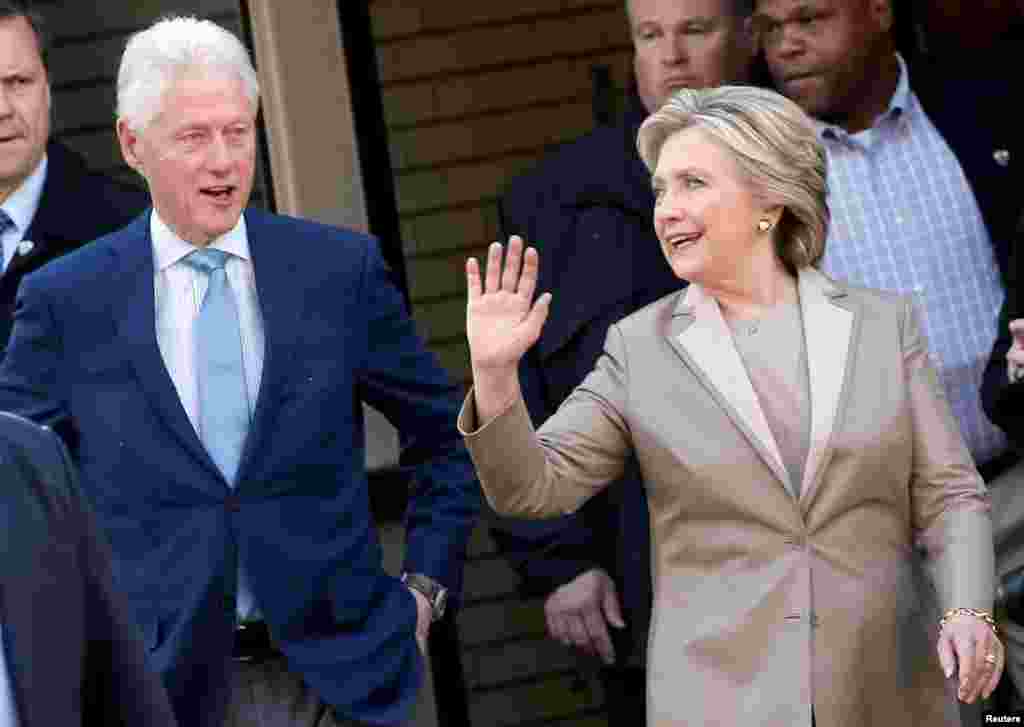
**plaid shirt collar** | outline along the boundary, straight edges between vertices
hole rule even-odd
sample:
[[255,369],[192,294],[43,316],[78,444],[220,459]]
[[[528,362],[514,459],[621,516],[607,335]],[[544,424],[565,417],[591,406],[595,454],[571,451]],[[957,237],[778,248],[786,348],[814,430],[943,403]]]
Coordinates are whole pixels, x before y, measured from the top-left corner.
[[869,147],[877,129],[883,125],[890,122],[897,124],[906,117],[913,105],[913,96],[909,82],[909,75],[907,66],[901,55],[897,53],[896,56],[899,67],[899,75],[896,89],[887,108],[874,122],[870,128],[851,134],[837,125],[827,123],[814,119],[814,124],[819,137],[822,141],[841,141],[851,144],[858,144],[865,147]]

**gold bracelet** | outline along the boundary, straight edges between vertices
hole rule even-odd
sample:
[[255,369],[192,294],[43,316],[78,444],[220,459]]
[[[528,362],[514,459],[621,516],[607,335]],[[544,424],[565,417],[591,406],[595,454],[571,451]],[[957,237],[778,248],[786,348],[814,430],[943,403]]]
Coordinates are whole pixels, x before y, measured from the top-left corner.
[[981,620],[989,626],[996,638],[1000,638],[997,623],[992,614],[984,610],[969,608],[954,608],[946,611],[939,620],[939,626],[940,630],[944,628],[949,621],[958,616],[971,616]]

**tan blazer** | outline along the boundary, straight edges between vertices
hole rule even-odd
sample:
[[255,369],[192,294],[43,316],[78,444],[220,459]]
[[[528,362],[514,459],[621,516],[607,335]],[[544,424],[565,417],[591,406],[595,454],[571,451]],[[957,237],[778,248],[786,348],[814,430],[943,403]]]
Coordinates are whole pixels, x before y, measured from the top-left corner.
[[539,517],[571,512],[618,475],[632,450],[641,465],[650,503],[654,575],[654,612],[648,644],[648,722],[654,727],[685,725],[809,725],[812,703],[820,726],[959,725],[954,686],[944,680],[935,654],[934,597],[922,597],[914,543],[925,547],[940,606],[991,607],[993,554],[987,495],[952,417],[910,305],[898,296],[836,284],[809,268],[799,278],[812,404],[811,444],[799,499],[795,498],[777,446],[716,302],[695,285],[654,303],[610,328],[604,354],[591,374],[535,435],[521,400],[478,430],[471,394],[459,420],[489,501],[502,514]]

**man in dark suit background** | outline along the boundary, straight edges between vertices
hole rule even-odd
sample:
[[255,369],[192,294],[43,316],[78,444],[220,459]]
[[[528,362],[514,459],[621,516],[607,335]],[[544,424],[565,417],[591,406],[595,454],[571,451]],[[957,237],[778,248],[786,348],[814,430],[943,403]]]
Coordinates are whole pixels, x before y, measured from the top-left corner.
[[[70,421],[76,431],[82,482],[114,549],[117,582],[131,600],[154,666],[162,673],[180,723],[199,727],[263,724],[273,727],[406,724],[422,682],[423,648],[430,624],[461,589],[462,561],[481,500],[472,467],[456,431],[457,391],[420,341],[374,239],[356,232],[246,209],[253,182],[259,86],[249,55],[237,37],[209,21],[175,17],[160,21],[129,39],[118,76],[118,134],[125,159],[147,182],[155,207],[124,228],[49,264],[23,280],[9,351],[0,371],[0,406],[45,422]],[[366,487],[363,402],[383,413],[398,428],[402,463],[416,473],[408,511],[403,579],[386,575]]]
[[167,695],[157,676],[148,669],[142,640],[122,594],[113,590],[109,548],[96,528],[94,518],[79,489],[74,468],[60,439],[53,433],[18,416],[0,413],[0,650],[0,724],[37,727],[102,725],[106,727],[171,727],[175,724]]
[[0,351],[9,338],[17,288],[23,276],[51,260],[124,225],[146,207],[147,197],[143,191],[90,171],[81,157],[50,138],[51,100],[47,62],[49,39],[43,16],[16,0],[0,0],[0,241],[3,251],[0,281]]
[[[521,362],[523,395],[535,425],[544,422],[594,366],[610,324],[682,285],[664,259],[653,231],[651,177],[636,152],[636,132],[646,115],[658,109],[673,89],[753,80],[755,44],[745,26],[752,5],[744,0],[631,0],[625,5],[634,45],[635,92],[630,93],[624,118],[619,125],[602,127],[563,148],[511,184],[500,205],[503,238],[517,233],[540,250],[540,290],[557,291],[557,301],[538,342]],[[524,595],[543,597],[548,636],[578,650],[587,662],[598,656],[606,709],[611,725],[643,725],[645,710],[645,648],[651,608],[651,578],[647,504],[635,465],[627,476],[587,503],[577,514],[548,521],[495,520],[490,532],[521,577]]]

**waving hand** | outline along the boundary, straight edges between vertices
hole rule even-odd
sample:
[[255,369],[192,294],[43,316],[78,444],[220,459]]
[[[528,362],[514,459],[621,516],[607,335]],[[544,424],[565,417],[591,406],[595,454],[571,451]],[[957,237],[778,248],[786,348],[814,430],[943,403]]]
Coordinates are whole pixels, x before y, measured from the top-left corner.
[[482,421],[495,414],[518,393],[517,365],[526,350],[536,342],[548,313],[551,296],[548,292],[533,300],[537,282],[538,256],[534,248],[523,249],[523,240],[517,236],[511,236],[502,266],[503,246],[495,241],[488,250],[485,275],[482,279],[477,259],[470,258],[466,265],[468,295],[467,312],[467,336],[470,350],[478,414]]

